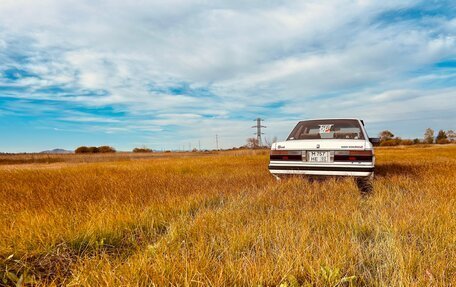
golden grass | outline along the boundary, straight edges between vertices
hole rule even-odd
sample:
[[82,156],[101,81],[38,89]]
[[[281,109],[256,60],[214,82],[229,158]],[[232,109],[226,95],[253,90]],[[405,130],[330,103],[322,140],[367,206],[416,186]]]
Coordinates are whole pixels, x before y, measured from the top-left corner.
[[12,285],[19,280],[40,285],[93,286],[97,285],[120,286],[173,285],[177,286],[222,285],[344,286],[450,286],[456,283],[456,145],[435,147],[379,148],[377,152],[377,175],[374,182],[375,194],[362,198],[353,181],[349,179],[313,182],[294,177],[277,183],[267,171],[268,152],[229,152],[206,156],[181,158],[177,157],[122,161],[78,163],[71,157],[63,157],[68,163],[46,164],[10,168],[6,166],[0,168],[0,274],[3,284]]
[[204,155],[217,154],[217,152],[208,151],[210,152],[164,152],[142,153],[121,152],[113,153],[78,154],[43,154],[39,153],[11,154],[0,154],[0,166],[4,165],[27,164],[45,164],[62,162],[69,163],[80,163],[103,162],[113,161],[111,162],[126,161],[139,160],[157,158],[184,157],[194,157]]

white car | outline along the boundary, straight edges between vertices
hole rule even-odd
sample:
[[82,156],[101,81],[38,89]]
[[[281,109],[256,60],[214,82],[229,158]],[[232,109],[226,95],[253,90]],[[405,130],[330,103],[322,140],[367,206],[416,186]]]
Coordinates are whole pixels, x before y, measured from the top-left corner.
[[372,188],[372,181],[374,173],[375,158],[374,154],[373,143],[377,143],[379,139],[373,138],[369,139],[365,129],[363,121],[358,119],[313,119],[299,122],[288,137],[286,141],[274,143],[271,148],[269,170],[278,179],[285,175],[333,176],[347,176],[356,177],[358,185],[362,191],[370,191]]

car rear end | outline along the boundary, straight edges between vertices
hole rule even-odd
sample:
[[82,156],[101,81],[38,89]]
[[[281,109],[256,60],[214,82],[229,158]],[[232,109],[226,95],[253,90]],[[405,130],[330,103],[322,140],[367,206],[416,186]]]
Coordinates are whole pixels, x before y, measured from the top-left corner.
[[271,148],[269,170],[274,176],[291,175],[334,176],[348,176],[368,178],[373,176],[375,160],[373,147],[368,138],[361,121],[354,119],[327,119],[323,120],[318,120],[304,121],[299,123],[290,135],[286,141],[273,144]]

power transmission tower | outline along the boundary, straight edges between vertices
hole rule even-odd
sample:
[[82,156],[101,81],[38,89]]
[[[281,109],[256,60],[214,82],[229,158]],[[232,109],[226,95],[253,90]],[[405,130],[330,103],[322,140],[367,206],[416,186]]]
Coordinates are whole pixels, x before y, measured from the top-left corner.
[[219,150],[219,143],[218,138],[218,134],[216,134],[216,150]]
[[254,126],[252,126],[252,128],[256,128],[256,133],[253,133],[256,135],[258,144],[261,148],[262,144],[262,137],[261,135],[265,133],[262,133],[261,128],[266,128],[266,126],[264,126],[260,123],[265,120],[264,119],[258,118],[257,119],[253,121],[256,121],[256,125]]

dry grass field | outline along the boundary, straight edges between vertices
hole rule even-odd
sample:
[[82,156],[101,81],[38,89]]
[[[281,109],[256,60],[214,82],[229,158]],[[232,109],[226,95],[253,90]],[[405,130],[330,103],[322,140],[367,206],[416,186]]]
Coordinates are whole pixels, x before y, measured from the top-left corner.
[[456,284],[456,146],[377,148],[377,164],[374,195],[362,197],[351,179],[311,182],[296,177],[277,182],[268,174],[268,151],[239,151],[182,156],[149,156],[130,158],[127,154],[102,157],[70,155],[50,156],[54,161],[21,161],[13,156],[4,156],[0,171],[0,284],[8,285],[129,286],[225,286],[452,286]]

